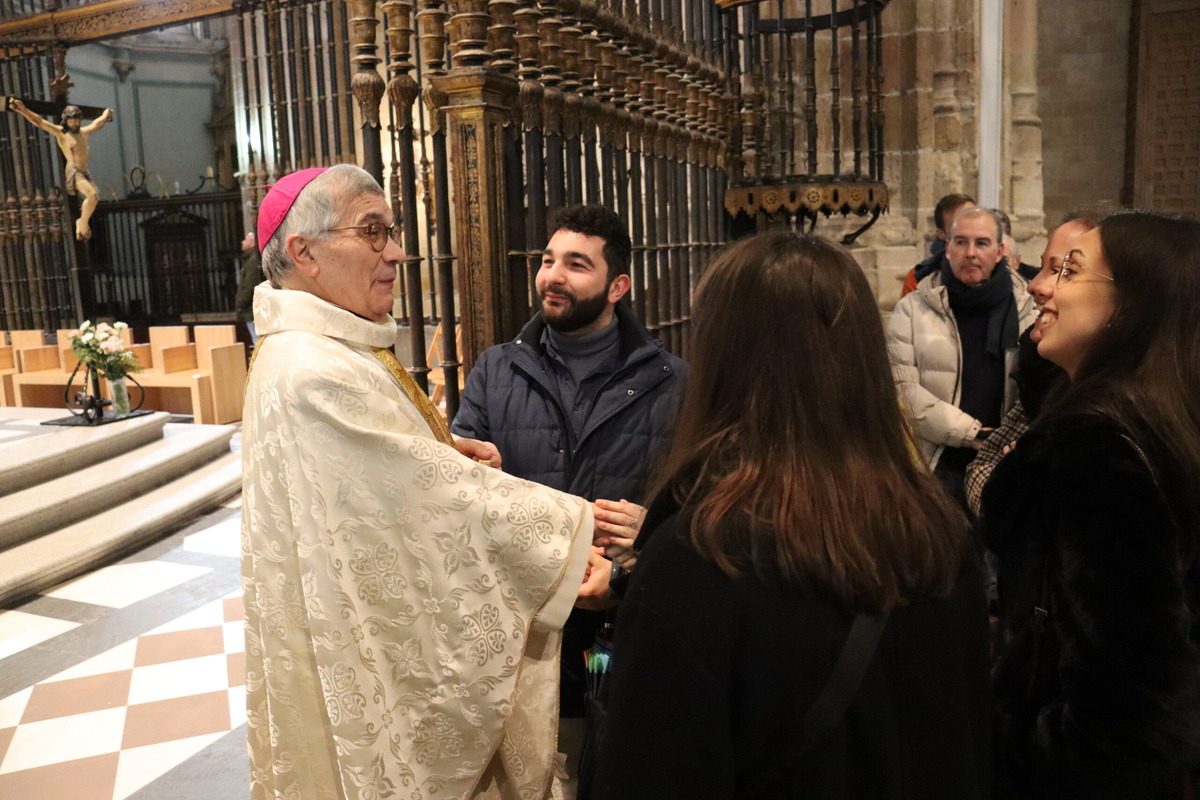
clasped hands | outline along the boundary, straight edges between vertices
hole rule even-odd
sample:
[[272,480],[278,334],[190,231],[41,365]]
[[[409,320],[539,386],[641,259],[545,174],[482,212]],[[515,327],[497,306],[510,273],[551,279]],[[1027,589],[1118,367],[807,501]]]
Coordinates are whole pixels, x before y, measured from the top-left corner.
[[600,499],[592,503],[595,525],[593,543],[583,584],[576,602],[577,607],[592,610],[602,610],[615,604],[615,600],[608,590],[614,561],[625,570],[631,570],[637,560],[633,545],[645,516],[646,510],[640,506],[625,500],[616,501]]
[[[625,500],[599,499],[593,502],[594,527],[593,540],[587,569],[576,605],[582,608],[599,609],[610,607],[614,603],[608,592],[612,560],[626,570],[631,570],[637,561],[633,545],[646,514],[644,507]],[[500,453],[493,443],[468,438],[455,438],[454,447],[459,453],[496,469],[500,469],[502,461]]]
[[615,561],[624,569],[631,570],[636,562],[636,554],[633,547],[646,514],[646,509],[636,504],[623,499],[618,501],[599,499],[592,503],[596,526],[592,545],[603,549],[603,556]]

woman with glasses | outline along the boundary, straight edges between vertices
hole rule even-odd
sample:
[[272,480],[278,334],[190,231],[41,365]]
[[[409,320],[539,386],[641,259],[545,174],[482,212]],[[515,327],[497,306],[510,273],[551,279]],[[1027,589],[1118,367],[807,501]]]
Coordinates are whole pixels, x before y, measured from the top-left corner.
[[993,679],[996,707],[996,798],[1191,798],[1188,773],[1200,766],[1200,348],[1200,222],[1153,212],[1113,213],[1076,242],[1059,268],[1053,296],[1045,303],[1039,353],[1065,370],[1071,382],[1048,400],[1035,424],[994,472],[981,501],[985,539],[1000,561],[1003,637]]
[[878,308],[861,269],[844,249],[820,238],[775,231],[742,240],[721,253],[705,271],[693,310],[692,368],[681,417],[658,479],[661,488],[638,536],[642,551],[618,617],[609,711],[594,796],[613,800],[739,798],[970,800],[987,796],[989,759],[986,618],[982,581],[964,518],[938,484],[915,460],[897,399]]

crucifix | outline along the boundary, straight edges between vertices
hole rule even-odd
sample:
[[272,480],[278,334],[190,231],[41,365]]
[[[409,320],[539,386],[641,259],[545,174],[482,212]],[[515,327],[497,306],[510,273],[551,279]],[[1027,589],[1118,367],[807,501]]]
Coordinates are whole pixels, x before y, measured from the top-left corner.
[[[63,72],[50,84],[56,100],[48,101],[3,96],[0,108],[15,112],[37,127],[53,135],[66,161],[65,183],[68,194],[80,193],[83,197],[80,216],[75,225],[75,239],[83,240],[91,237],[89,221],[99,200],[99,193],[88,172],[89,153],[88,138],[113,119],[113,110],[95,107],[72,105],[66,103],[67,89],[71,84],[67,73]],[[42,115],[57,116],[61,121],[57,126]],[[81,124],[86,117],[94,120],[88,125]]]

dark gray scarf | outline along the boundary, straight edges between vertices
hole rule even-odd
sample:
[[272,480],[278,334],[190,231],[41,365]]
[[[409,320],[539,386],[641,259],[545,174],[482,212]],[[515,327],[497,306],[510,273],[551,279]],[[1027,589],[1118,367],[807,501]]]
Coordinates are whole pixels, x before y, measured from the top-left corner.
[[941,272],[942,280],[947,289],[951,308],[969,314],[988,312],[986,352],[994,357],[1003,358],[1005,349],[1016,347],[1019,334],[1019,319],[1006,259],[1002,259],[996,266],[990,279],[975,287],[964,284],[954,276],[948,261],[943,261]]

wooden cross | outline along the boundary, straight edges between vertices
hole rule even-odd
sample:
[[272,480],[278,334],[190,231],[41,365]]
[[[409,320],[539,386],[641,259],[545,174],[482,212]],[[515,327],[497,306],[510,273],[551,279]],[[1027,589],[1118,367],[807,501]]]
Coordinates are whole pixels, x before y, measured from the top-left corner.
[[[66,106],[71,104],[68,100],[69,89],[74,85],[60,62],[65,59],[65,52],[55,54],[55,60],[58,65],[59,74],[49,83],[53,100],[48,101],[29,98],[5,97],[2,106],[4,111],[12,111],[11,104],[13,100],[19,100],[31,111],[58,123],[62,122],[62,113]],[[84,119],[95,119],[105,112],[106,108],[76,104],[80,109]]]
[[[13,100],[20,100],[28,109],[41,116],[48,117],[56,123],[61,122],[61,115],[66,106],[71,104],[66,101],[65,93],[61,99],[51,101],[12,97],[5,97],[3,106],[5,111],[12,111],[11,104]],[[99,117],[106,109],[102,107],[75,104],[80,108],[84,119],[94,119]]]

